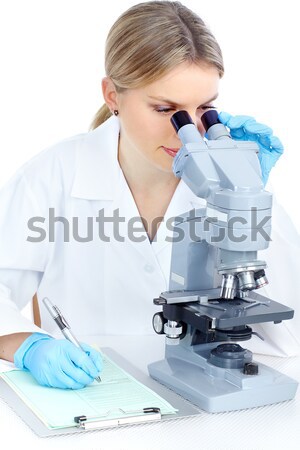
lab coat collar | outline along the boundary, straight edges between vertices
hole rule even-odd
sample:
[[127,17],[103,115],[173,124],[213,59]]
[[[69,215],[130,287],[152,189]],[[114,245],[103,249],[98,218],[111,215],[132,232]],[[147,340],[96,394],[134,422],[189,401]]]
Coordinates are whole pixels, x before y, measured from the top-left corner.
[[[76,154],[76,167],[74,180],[70,196],[90,200],[114,200],[120,177],[122,172],[118,162],[118,144],[120,128],[119,120],[116,116],[112,116],[98,127],[85,135],[83,141],[80,141]],[[189,209],[203,205],[203,200],[198,198],[181,180],[169,205],[168,212],[176,215],[183,211],[189,201]]]
[[75,176],[72,188],[71,195],[73,197],[91,200],[113,200],[120,168],[117,157],[119,133],[119,121],[117,117],[113,116],[98,127],[85,135],[83,141],[80,141],[76,154],[76,165]]

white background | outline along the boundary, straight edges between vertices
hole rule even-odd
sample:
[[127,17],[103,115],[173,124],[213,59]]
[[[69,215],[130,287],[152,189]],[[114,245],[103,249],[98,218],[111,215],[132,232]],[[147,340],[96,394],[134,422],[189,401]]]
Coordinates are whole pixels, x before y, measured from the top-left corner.
[[[104,75],[103,53],[105,37],[114,20],[126,9],[139,1],[119,0],[0,0],[0,118],[1,134],[0,157],[0,187],[11,177],[18,167],[43,149],[66,137],[87,131],[94,114],[103,102],[101,91],[101,79]],[[283,203],[300,231],[299,192],[299,161],[300,143],[298,118],[299,96],[299,44],[300,40],[298,2],[291,0],[280,1],[258,0],[183,0],[184,4],[199,14],[208,24],[218,40],[223,50],[226,72],[221,84],[220,97],[216,104],[220,109],[235,114],[248,114],[269,125],[285,144],[285,155],[272,171],[271,182],[279,200]],[[22,448],[68,448],[68,441],[40,441],[17,418],[13,412],[6,411],[5,416],[12,430],[22,430]],[[113,432],[92,443],[99,448],[112,448],[107,442],[114,442]],[[249,442],[255,438],[252,448],[257,449],[258,438],[253,417],[246,425],[253,431]],[[69,441],[73,448],[87,448],[87,435],[82,439]],[[164,428],[159,436],[166,436],[165,442],[176,434],[176,430]],[[121,434],[123,444],[129,436],[125,432]],[[203,429],[209,430],[209,422],[203,422]],[[18,440],[18,436],[12,433],[12,439]],[[268,448],[268,442],[264,442],[264,448]],[[138,441],[141,434],[135,434]]]
[[[117,17],[137,0],[30,0],[11,0],[7,2],[1,0],[0,13],[1,68],[0,73],[0,122],[1,126],[0,187],[8,180],[18,167],[43,149],[62,139],[88,130],[94,114],[102,104],[101,79],[104,75],[104,41],[110,27]],[[235,0],[184,0],[184,4],[199,14],[211,28],[223,50],[226,74],[221,83],[220,96],[216,103],[219,109],[235,114],[247,114],[270,126],[285,144],[285,154],[274,169],[270,180],[280,202],[284,204],[300,230],[300,218],[298,197],[299,163],[298,109],[299,99],[299,47],[300,37],[298,19],[297,2],[290,0],[280,1],[258,0],[247,1]]]

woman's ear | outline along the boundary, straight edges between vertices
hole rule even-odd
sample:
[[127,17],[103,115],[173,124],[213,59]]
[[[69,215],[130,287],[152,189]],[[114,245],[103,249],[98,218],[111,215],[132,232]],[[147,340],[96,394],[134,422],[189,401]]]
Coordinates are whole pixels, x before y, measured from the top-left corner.
[[117,94],[115,86],[113,82],[110,77],[106,77],[102,79],[102,91],[105,102],[110,110],[110,111],[114,112],[113,111],[118,109],[117,98]]

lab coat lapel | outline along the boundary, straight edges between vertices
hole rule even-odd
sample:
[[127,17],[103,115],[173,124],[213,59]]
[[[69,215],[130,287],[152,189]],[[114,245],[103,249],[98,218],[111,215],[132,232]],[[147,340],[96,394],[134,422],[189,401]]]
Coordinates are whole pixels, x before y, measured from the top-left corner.
[[154,261],[154,255],[149,238],[141,220],[139,212],[133,196],[127,183],[123,173],[120,168],[120,173],[118,182],[118,186],[114,200],[110,208],[113,215],[113,211],[117,211],[121,221],[119,226],[120,234],[130,246],[132,246],[148,260]]
[[[158,228],[157,234],[151,244],[146,231],[142,224],[139,212],[129,187],[122,172],[121,172],[118,185],[117,194],[114,201],[110,207],[112,215],[113,211],[118,209],[119,217],[126,220],[119,225],[123,236],[127,238],[129,243],[135,247],[139,252],[147,258],[156,259],[160,251],[167,246],[172,246],[172,234],[174,218],[194,208],[198,208],[202,206],[204,201],[196,196],[181,179],[168,206],[164,217]],[[134,223],[134,229],[139,231],[132,233],[130,223]]]
[[[112,240],[121,242],[123,237],[127,244],[134,247],[147,258],[153,259],[154,255],[145,229],[138,224],[139,213],[133,197],[118,162],[119,120],[114,115],[100,126],[87,134],[81,146],[77,149],[76,158],[76,171],[72,188],[71,196],[82,199],[91,200],[98,200],[105,201],[104,214],[107,219],[113,217],[114,212],[117,218],[113,222],[104,224]],[[132,233],[128,233],[128,225],[136,229],[142,229],[142,232],[135,232],[132,239]]]
[[203,207],[205,205],[205,201],[197,197],[184,182],[180,180],[168,207],[163,220],[160,225],[154,240],[152,243],[152,248],[156,256],[162,249],[168,245],[172,245],[172,231],[174,227],[174,219],[182,214],[191,210],[195,208]]

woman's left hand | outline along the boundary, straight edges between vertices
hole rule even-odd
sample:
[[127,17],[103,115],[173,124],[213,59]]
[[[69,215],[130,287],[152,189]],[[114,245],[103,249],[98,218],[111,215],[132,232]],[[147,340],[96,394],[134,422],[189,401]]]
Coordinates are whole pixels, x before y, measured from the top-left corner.
[[242,116],[232,116],[226,112],[219,112],[219,120],[230,129],[230,133],[233,139],[237,140],[252,141],[258,142],[259,150],[258,157],[261,165],[262,177],[264,185],[266,184],[270,171],[284,151],[283,145],[279,139],[273,135],[272,129],[265,125],[257,122],[253,117],[241,115]]

